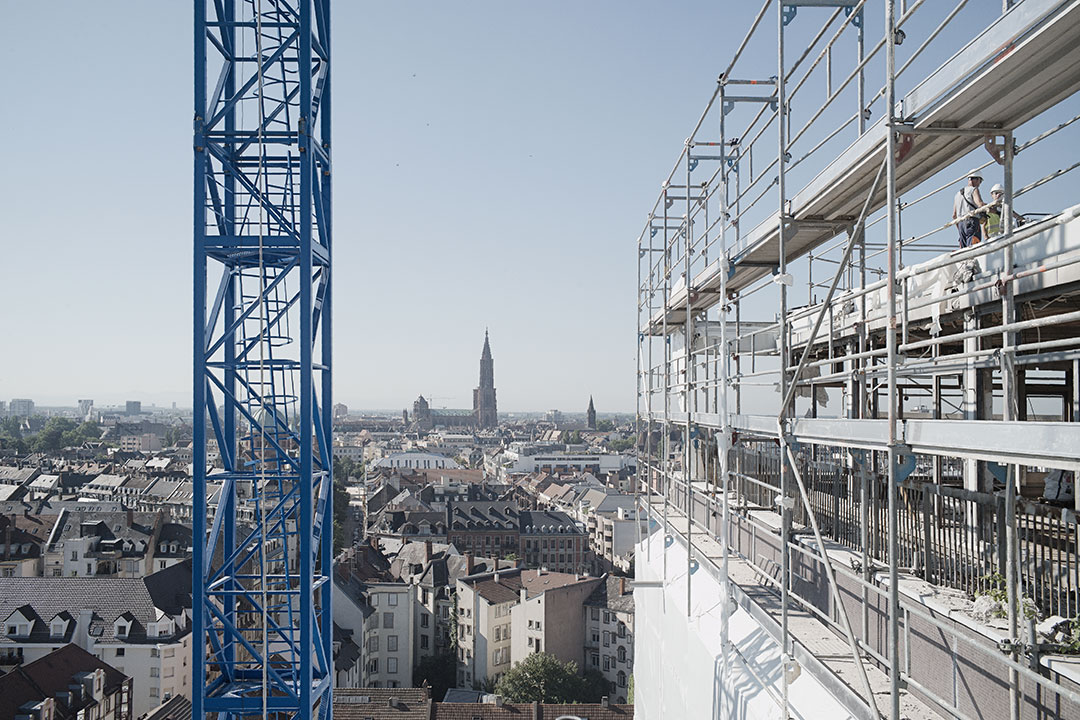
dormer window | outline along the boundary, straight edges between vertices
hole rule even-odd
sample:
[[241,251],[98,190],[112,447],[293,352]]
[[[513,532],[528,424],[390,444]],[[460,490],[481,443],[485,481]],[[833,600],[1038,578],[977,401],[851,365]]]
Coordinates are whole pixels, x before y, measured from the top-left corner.
[[64,636],[66,623],[63,621],[54,621],[51,625],[51,637],[56,638],[60,638]]

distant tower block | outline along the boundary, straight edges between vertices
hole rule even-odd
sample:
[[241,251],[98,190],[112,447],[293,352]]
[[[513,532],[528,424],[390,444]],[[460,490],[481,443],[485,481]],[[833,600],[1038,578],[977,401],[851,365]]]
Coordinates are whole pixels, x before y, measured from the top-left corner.
[[80,399],[78,402],[79,417],[84,421],[90,421],[93,412],[94,400],[90,399]]
[[596,430],[596,413],[592,397],[591,395],[587,411],[587,425],[588,429]]
[[494,428],[498,426],[496,394],[493,377],[493,361],[489,343],[488,334],[485,330],[485,338],[480,365],[480,382],[473,394],[473,411],[477,426],[482,429],[489,428]]
[[128,400],[130,401],[126,401],[125,414],[130,416],[135,415],[141,414],[141,401],[132,401]]

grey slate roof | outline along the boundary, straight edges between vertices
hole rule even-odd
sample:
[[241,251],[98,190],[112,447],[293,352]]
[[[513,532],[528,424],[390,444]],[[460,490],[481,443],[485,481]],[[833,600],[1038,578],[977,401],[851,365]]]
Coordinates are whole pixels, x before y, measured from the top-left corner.
[[[0,596],[0,622],[22,607],[29,605],[37,616],[29,638],[30,642],[50,642],[48,622],[57,614],[67,610],[80,623],[83,611],[93,612],[89,635],[101,643],[122,642],[130,643],[149,642],[161,642],[161,638],[147,638],[146,629],[149,623],[156,622],[165,609],[156,607],[148,587],[149,578],[88,577],[66,578],[49,577],[5,578]],[[125,613],[130,613],[136,620],[125,639],[114,636],[114,621]],[[0,635],[0,645],[26,642],[25,638],[12,638]]]
[[604,582],[599,584],[585,601],[584,606],[600,607],[619,612],[628,613],[634,613],[634,602],[633,591],[631,586],[632,578],[625,578],[608,575]]

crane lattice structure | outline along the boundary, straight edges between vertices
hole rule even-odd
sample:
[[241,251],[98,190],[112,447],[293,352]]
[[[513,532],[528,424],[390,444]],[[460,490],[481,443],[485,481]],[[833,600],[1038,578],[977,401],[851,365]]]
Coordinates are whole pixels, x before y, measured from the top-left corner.
[[331,718],[332,622],[329,579],[332,561],[331,373],[330,292],[331,220],[329,0],[196,0],[194,36],[194,387],[193,717]]

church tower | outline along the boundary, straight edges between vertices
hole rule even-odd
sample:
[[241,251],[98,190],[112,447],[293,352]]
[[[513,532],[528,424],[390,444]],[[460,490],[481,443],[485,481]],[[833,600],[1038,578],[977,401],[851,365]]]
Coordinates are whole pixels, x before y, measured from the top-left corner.
[[473,394],[473,411],[476,424],[480,429],[493,428],[498,426],[496,395],[493,376],[493,361],[487,331],[485,331],[485,339],[480,364],[480,382]]
[[596,430],[596,413],[592,397],[591,395],[587,411],[587,428],[591,430]]

